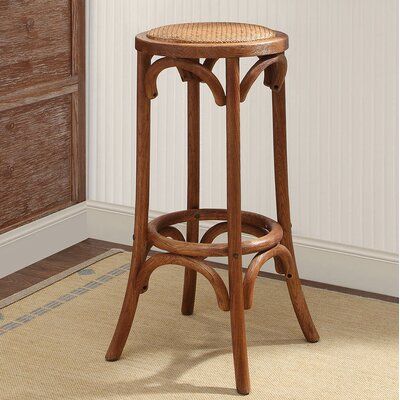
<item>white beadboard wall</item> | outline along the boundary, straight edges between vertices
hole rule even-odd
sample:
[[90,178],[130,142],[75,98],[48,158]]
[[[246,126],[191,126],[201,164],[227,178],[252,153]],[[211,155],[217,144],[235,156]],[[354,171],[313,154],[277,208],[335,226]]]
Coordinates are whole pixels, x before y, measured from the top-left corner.
[[[89,11],[88,46],[88,146],[89,200],[128,207],[134,206],[135,146],[135,102],[136,57],[134,49],[134,34],[156,26],[185,21],[235,21],[261,24],[289,33],[290,45],[288,52],[287,103],[289,161],[293,229],[297,237],[348,246],[382,255],[385,259],[395,259],[398,245],[397,226],[398,217],[397,198],[398,83],[397,0],[201,0],[91,0],[87,2]],[[151,210],[157,213],[185,208],[186,200],[186,90],[176,71],[168,70],[159,76],[159,97],[152,102]],[[271,95],[259,78],[242,107],[242,208],[275,217],[272,152]],[[201,207],[226,207],[225,171],[225,108],[216,106],[207,87],[202,84],[201,155]],[[254,60],[247,59],[240,62],[243,75]],[[223,79],[224,65],[220,59],[215,72]]]

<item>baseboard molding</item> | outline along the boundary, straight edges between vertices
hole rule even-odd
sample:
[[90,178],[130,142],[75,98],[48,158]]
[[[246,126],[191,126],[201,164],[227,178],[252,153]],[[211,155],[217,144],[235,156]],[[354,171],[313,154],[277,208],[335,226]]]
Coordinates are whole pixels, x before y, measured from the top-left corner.
[[40,219],[0,235],[0,278],[17,271],[29,265],[77,243],[87,238],[87,223],[86,216],[87,212],[86,203],[81,203],[59,211]]
[[[296,256],[301,277],[305,279],[338,286],[398,297],[398,284],[399,280],[398,259],[396,255],[389,253],[329,242],[299,237],[294,237]],[[87,201],[87,230],[89,237],[97,239],[110,241],[130,245],[132,242],[134,208],[92,201]],[[263,270],[274,272],[270,262],[264,266]],[[199,227],[203,234],[210,224],[204,223]],[[149,213],[151,219],[163,214],[153,211]],[[209,258],[214,261],[225,262],[224,258]],[[250,259],[247,255],[244,259],[244,265],[248,265]],[[181,228],[185,228],[182,223]]]
[[[0,278],[17,271],[31,264],[77,243],[89,237],[128,245],[132,243],[134,209],[129,207],[97,202],[89,200],[85,203],[81,203],[0,235]],[[306,238],[294,237],[296,254],[301,277],[305,279],[338,286],[398,297],[398,284],[399,280],[398,261],[396,255],[388,253]],[[263,267],[263,271],[274,272],[271,261]],[[205,222],[200,225],[201,234],[205,232],[210,225]],[[151,211],[150,216],[151,220],[163,213]],[[209,258],[213,261],[227,263],[225,258]],[[250,263],[250,257],[246,256],[243,263],[246,267]],[[184,231],[184,223],[180,227]]]

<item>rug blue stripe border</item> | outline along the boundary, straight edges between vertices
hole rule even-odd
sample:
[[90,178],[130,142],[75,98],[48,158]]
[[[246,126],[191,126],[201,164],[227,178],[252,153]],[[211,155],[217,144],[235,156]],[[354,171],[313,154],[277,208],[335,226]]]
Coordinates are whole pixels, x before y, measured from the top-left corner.
[[[125,264],[117,268],[114,268],[105,274],[61,296],[56,299],[49,302],[42,306],[31,311],[31,312],[21,316],[1,326],[0,327],[0,336],[4,335],[9,332],[19,327],[20,327],[36,318],[41,316],[54,309],[59,307],[68,302],[73,300],[82,295],[105,284],[116,277],[129,271],[130,267],[130,264]],[[94,263],[102,260],[93,261]],[[117,252],[112,255],[118,254]],[[78,271],[74,272],[78,274]]]

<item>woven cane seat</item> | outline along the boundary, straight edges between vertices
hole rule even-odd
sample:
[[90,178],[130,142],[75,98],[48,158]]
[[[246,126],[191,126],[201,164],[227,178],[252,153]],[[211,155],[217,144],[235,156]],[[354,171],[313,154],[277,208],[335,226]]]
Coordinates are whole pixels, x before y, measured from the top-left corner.
[[161,26],[142,33],[136,36],[136,49],[155,55],[162,55],[171,57],[192,58],[212,58],[258,56],[283,52],[288,48],[288,38],[286,34],[260,25],[228,22],[201,22],[197,23],[186,23]]
[[152,29],[147,34],[147,38],[158,40],[164,40],[172,42],[187,43],[239,43],[258,40],[265,40],[275,37],[275,32],[272,30],[263,26],[243,23],[219,22],[206,22],[204,23],[189,23],[168,25]]

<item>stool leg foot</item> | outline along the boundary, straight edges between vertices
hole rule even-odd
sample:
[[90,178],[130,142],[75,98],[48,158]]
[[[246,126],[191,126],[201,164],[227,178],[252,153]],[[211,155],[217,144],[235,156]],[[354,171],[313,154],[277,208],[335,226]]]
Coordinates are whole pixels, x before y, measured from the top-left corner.
[[296,271],[290,279],[287,278],[286,281],[290,296],[292,304],[300,326],[305,337],[308,342],[314,343],[319,341],[319,335],[316,329],[309,311],[302,289],[301,283]]
[[281,252],[275,258],[284,266],[284,271],[287,285],[292,304],[301,329],[307,341],[313,343],[319,341],[319,335],[316,329],[309,311],[302,289],[302,287],[295,261],[290,251],[285,246],[280,246]]
[[[188,131],[188,167],[187,190],[187,209],[199,209],[200,175],[200,83],[198,79],[194,78],[190,78],[187,83],[188,90],[187,91]],[[197,275],[196,271],[186,268],[184,276],[184,284],[181,311],[183,315],[192,315],[194,308]],[[199,220],[187,222],[187,233],[186,238],[188,242],[198,242],[199,238]]]
[[[250,382],[248,362],[247,348],[245,326],[243,296],[242,287],[234,284],[235,285],[230,286],[230,306],[231,328],[232,342],[236,387],[239,394],[248,394],[250,391]],[[239,289],[241,293],[239,295]]]
[[248,394],[250,390],[250,383],[247,350],[244,311],[244,301],[242,283],[242,264],[241,231],[242,227],[241,218],[241,191],[240,168],[240,85],[239,62],[238,58],[227,58],[226,63],[226,116],[227,138],[227,214],[228,236],[228,261],[231,328],[236,385],[237,391],[241,394]]
[[139,296],[139,290],[135,286],[135,279],[130,277],[128,283],[124,300],[117,325],[112,339],[105,357],[107,361],[117,361],[121,355],[129,334],[136,310]]
[[146,72],[151,62],[151,55],[138,51],[137,80],[137,148],[136,169],[136,189],[134,241],[130,272],[124,300],[117,325],[106,355],[106,361],[114,361],[118,360],[122,352],[129,334],[137,306],[140,290],[136,286],[137,275],[147,256],[149,247],[148,238],[149,183],[150,177],[150,100],[147,98],[144,85]]

